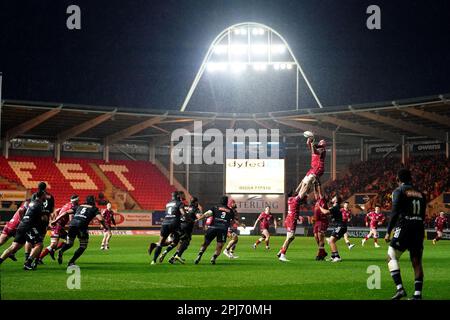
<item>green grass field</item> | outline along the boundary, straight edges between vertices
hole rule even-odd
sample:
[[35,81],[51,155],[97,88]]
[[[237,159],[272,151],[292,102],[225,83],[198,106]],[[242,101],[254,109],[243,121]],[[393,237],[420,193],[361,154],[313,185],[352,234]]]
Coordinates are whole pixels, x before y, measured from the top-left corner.
[[[333,263],[325,261],[315,262],[316,245],[313,238],[297,237],[288,252],[289,263],[279,262],[275,256],[285,237],[272,237],[271,249],[268,253],[262,245],[255,251],[250,246],[256,240],[254,236],[241,236],[236,253],[240,258],[232,261],[223,255],[219,257],[216,266],[209,263],[214,246],[210,246],[199,265],[194,265],[193,262],[203,238],[196,235],[184,256],[188,260],[186,265],[171,265],[167,262],[153,266],[149,264],[150,259],[146,252],[149,241],[157,237],[131,236],[116,236],[111,240],[111,251],[99,251],[100,237],[92,235],[89,247],[77,263],[81,269],[81,290],[69,290],[66,285],[67,277],[65,265],[60,266],[48,256],[45,260],[45,265],[41,266],[35,271],[23,271],[21,262],[7,261],[0,266],[1,282],[1,299],[203,299],[281,299],[285,300],[300,299],[389,299],[394,292],[394,286],[387,269],[386,258],[387,245],[383,243],[380,249],[373,248],[373,240],[369,240],[364,248],[360,246],[360,239],[352,239],[358,245],[350,252],[340,240],[341,263]],[[424,267],[425,274],[424,299],[450,299],[450,241],[441,241],[434,247],[429,240],[425,242]],[[413,294],[413,275],[408,256],[406,253],[401,260],[402,275],[408,294]],[[367,268],[371,265],[379,266],[381,270],[381,289],[368,290],[367,285]],[[73,252],[72,248],[65,256],[65,264]],[[17,256],[22,257],[24,251],[20,251]]]

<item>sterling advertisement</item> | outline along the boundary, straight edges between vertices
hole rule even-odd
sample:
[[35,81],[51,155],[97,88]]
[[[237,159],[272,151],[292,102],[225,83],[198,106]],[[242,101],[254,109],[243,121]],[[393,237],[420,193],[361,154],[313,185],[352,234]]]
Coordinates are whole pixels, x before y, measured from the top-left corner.
[[284,213],[285,209],[285,199],[284,195],[230,195],[235,200],[237,205],[237,209],[239,213],[259,213],[263,211],[267,205],[271,208],[271,213]]
[[275,194],[284,193],[284,159],[226,159],[226,193],[254,193]]

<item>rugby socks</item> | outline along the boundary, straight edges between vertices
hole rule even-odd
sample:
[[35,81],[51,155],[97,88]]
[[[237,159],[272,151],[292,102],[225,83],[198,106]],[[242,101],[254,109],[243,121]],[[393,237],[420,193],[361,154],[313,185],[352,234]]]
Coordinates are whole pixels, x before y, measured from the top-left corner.
[[346,244],[349,248],[351,246],[351,242],[347,241],[349,242],[346,242]]
[[340,256],[337,250],[336,252],[332,252],[331,254],[331,258],[340,258]]
[[280,250],[281,255],[282,254],[285,254],[287,250],[287,248],[282,247]]
[[263,238],[259,238],[255,243],[255,246],[257,246],[263,241],[261,239]]
[[70,264],[74,264],[77,259],[83,254],[86,249],[86,247],[79,247],[75,252],[72,258],[70,259],[69,264],[70,266]]
[[50,253],[48,252],[52,252],[54,251],[53,248],[52,248],[49,246],[45,248],[40,255],[40,257],[38,258],[42,259]]
[[422,295],[423,281],[423,277],[418,277],[420,278],[416,278],[415,281],[414,285],[415,289],[414,296],[420,296]]
[[374,238],[374,244],[378,244],[378,239],[376,238]]
[[163,253],[165,255],[169,252],[175,247],[177,246],[172,244],[170,245],[169,245]]
[[64,242],[59,242],[56,249],[55,250],[55,251],[62,248],[64,244]]
[[396,286],[396,289],[399,290],[403,289],[403,287],[401,275],[399,268],[398,270],[391,271],[391,276]]
[[156,263],[157,258],[160,254],[162,250],[162,246],[158,244],[157,245],[155,249],[154,257],[153,261],[155,261]]
[[25,252],[25,261],[27,261],[30,255],[30,253],[29,252]]

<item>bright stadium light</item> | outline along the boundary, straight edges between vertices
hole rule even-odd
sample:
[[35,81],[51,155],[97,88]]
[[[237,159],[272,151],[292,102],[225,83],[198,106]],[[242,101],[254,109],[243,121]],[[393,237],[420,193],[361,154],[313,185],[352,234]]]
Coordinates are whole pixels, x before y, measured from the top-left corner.
[[306,77],[304,72],[286,40],[275,30],[261,23],[249,22],[245,22],[230,26],[217,35],[211,44],[208,50],[180,109],[181,111],[185,110],[205,70],[209,72],[223,71],[244,76],[243,72],[250,66],[256,71],[262,71],[267,70],[269,65],[271,70],[279,71],[296,69],[296,109],[299,109],[299,78],[302,77],[319,107],[323,108],[311,85]]
[[267,49],[268,49],[267,45],[263,44],[253,44],[251,47],[252,53],[257,54],[267,54]]

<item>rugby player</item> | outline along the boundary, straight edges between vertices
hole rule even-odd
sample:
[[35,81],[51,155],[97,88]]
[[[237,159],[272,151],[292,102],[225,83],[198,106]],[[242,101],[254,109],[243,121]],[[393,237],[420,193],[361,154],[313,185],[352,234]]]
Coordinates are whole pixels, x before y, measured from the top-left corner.
[[185,259],[182,258],[182,255],[189,245],[192,238],[192,235],[195,222],[200,216],[201,212],[198,201],[197,197],[192,197],[189,205],[186,210],[186,214],[181,217],[180,236],[180,241],[177,250],[174,255],[174,256],[169,259],[169,263],[174,263],[176,260],[183,264],[185,263]]
[[[352,216],[351,211],[349,208],[349,202],[347,201],[346,200],[343,204],[343,208],[341,208],[341,211],[343,216],[343,220],[348,224],[351,220]],[[350,250],[356,245],[351,243],[349,239],[349,235],[347,231],[344,235],[344,240],[349,250]]]
[[314,144],[314,137],[309,137],[307,140],[307,144],[308,148],[311,152],[311,167],[303,179],[298,186],[296,190],[300,199],[303,200],[306,195],[312,191],[318,192],[319,189],[321,189],[320,178],[323,174],[325,169],[326,147],[326,140],[320,140],[318,144]]
[[17,228],[14,241],[9,248],[4,251],[0,257],[0,264],[12,254],[15,254],[18,250],[24,246],[26,242],[30,243],[31,251],[24,264],[24,270],[34,270],[37,266],[34,261],[38,256],[42,247],[42,226],[48,223],[44,220],[47,218],[43,204],[47,197],[47,195],[43,190],[38,190],[34,196],[34,200],[31,201],[26,212]]
[[202,220],[211,216],[215,218],[212,221],[205,234],[204,242],[201,247],[197,257],[194,262],[195,264],[199,263],[204,253],[212,241],[216,239],[217,242],[216,249],[213,256],[210,260],[211,264],[216,264],[216,259],[220,254],[225,243],[227,238],[227,232],[231,222],[234,218],[235,211],[228,207],[228,196],[222,196],[218,205],[214,206],[199,217],[198,220]]
[[326,200],[325,199],[320,192],[317,200],[313,209],[313,217],[314,223],[313,230],[315,239],[318,245],[318,251],[317,255],[315,259],[318,261],[323,261],[328,254],[325,249],[325,234],[327,230],[329,225],[328,216],[321,211],[320,208],[321,207],[327,208]]
[[444,228],[447,223],[447,219],[443,211],[441,211],[439,215],[435,220],[435,224],[436,236],[433,240],[432,243],[435,245],[437,241],[438,241],[443,238],[442,237]]
[[323,214],[330,214],[335,224],[334,230],[332,232],[329,242],[330,247],[331,251],[331,262],[339,262],[342,260],[339,254],[337,246],[337,241],[342,238],[347,231],[347,223],[343,219],[341,211],[341,204],[342,200],[340,196],[337,195],[332,198],[332,206],[329,210],[319,205],[319,207]]
[[51,258],[55,261],[55,254],[56,250],[61,249],[67,237],[67,233],[65,229],[66,225],[70,221],[71,217],[75,212],[79,204],[79,199],[78,195],[72,195],[69,203],[67,203],[62,207],[56,210],[55,213],[56,217],[50,222],[51,230],[51,242],[49,246],[42,251],[39,257],[41,261],[46,255],[50,254]]
[[277,228],[277,222],[274,218],[270,211],[270,206],[266,206],[264,211],[262,212],[261,212],[254,225],[253,228],[256,228],[257,224],[260,223],[260,230],[261,236],[253,245],[253,249],[256,249],[259,244],[263,241],[265,242],[265,246],[266,250],[270,250],[270,235],[269,228],[272,223],[274,223],[275,229]]
[[100,250],[109,250],[109,242],[112,236],[111,228],[113,224],[116,228],[116,223],[114,217],[114,211],[112,210],[112,206],[110,202],[108,202],[106,206],[106,209],[103,210],[101,214],[104,220],[105,224],[107,228],[103,229],[103,237]]
[[88,225],[95,217],[105,229],[106,225],[101,214],[96,206],[95,197],[92,195],[88,195],[84,204],[78,206],[71,221],[70,221],[67,239],[66,243],[64,243],[58,254],[58,263],[62,265],[64,252],[70,249],[74,244],[75,238],[79,238],[79,247],[69,261],[68,266],[75,265],[76,260],[82,255],[87,248],[89,239]]
[[[374,211],[369,212],[366,216],[365,219],[365,223],[367,228],[369,225],[369,219],[370,221],[370,232],[366,235],[364,239],[362,239],[362,245],[363,247],[365,243],[372,235],[374,239],[374,245],[377,249],[381,246],[378,244],[378,233],[377,228],[385,221],[385,217],[384,216],[381,212],[381,206],[377,204],[375,207]],[[360,207],[364,208],[363,206]]]
[[[388,268],[395,284],[397,291],[391,300],[398,300],[408,295],[403,286],[400,269],[398,261],[405,250],[408,250],[414,271],[415,276],[413,300],[422,300],[423,279],[424,275],[422,264],[424,233],[425,233],[424,220],[426,212],[426,199],[425,195],[412,185],[412,181],[411,172],[407,169],[400,169],[397,174],[397,180],[399,187],[395,189],[392,195],[392,203],[391,218],[388,225],[385,240],[390,243],[388,250]],[[391,232],[394,232],[391,241]]]
[[[4,244],[8,241],[9,238],[11,238],[15,237],[17,229],[22,219],[28,208],[31,199],[26,199],[17,210],[11,219],[4,227],[0,236],[0,246]],[[14,261],[18,261],[14,254],[10,254],[9,258]]]
[[234,199],[229,198],[228,203],[228,207],[232,210],[234,211],[234,219],[230,222],[230,226],[228,229],[227,238],[231,239],[230,240],[223,252],[227,257],[231,259],[236,259],[240,257],[234,255],[234,251],[239,240],[238,236],[239,234],[238,228],[240,224],[239,223],[239,215],[237,209],[237,205]]
[[291,243],[295,238],[295,233],[298,221],[300,219],[299,212],[301,200],[300,196],[292,191],[288,195],[288,212],[284,222],[287,231],[285,240],[281,248],[277,254],[278,260],[285,262],[289,262],[285,255]]
[[[152,265],[156,264],[157,258],[161,254],[162,248],[169,236],[171,235],[173,236],[173,240],[171,245],[174,247],[178,244],[180,235],[180,231],[181,217],[185,215],[184,205],[181,200],[180,193],[175,190],[172,194],[172,198],[166,205],[166,213],[161,227],[160,234],[160,238],[158,243],[154,246],[151,245],[148,251],[150,255],[154,247],[155,251],[153,259],[151,263]],[[165,254],[161,256],[159,261],[162,262],[164,258]]]

